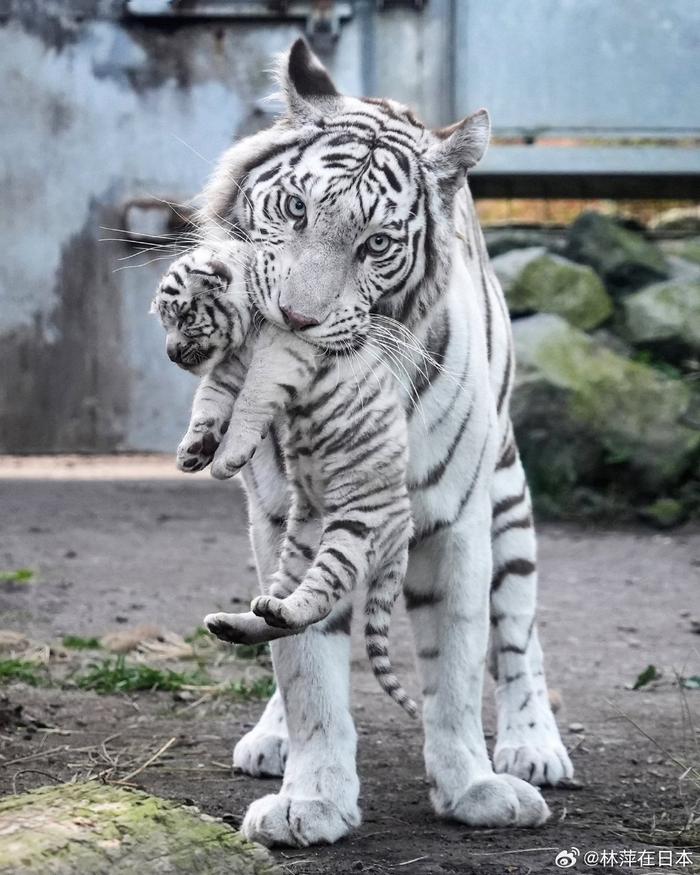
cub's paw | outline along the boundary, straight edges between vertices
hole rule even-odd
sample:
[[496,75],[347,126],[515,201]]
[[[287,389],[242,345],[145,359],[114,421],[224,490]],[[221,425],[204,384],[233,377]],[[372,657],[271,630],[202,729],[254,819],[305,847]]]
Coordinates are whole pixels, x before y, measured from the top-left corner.
[[[259,624],[259,619],[249,612],[243,614],[221,613],[208,614],[204,619],[204,625],[212,635],[227,643],[236,644],[255,644],[260,642],[255,634],[255,629],[251,626]],[[249,621],[253,619],[254,625]]]
[[212,475],[218,479],[227,479],[233,476],[245,466],[253,457],[258,448],[267,435],[267,430],[251,432],[239,427],[234,421],[232,429],[228,431],[226,439],[216,454],[212,468]]
[[271,595],[262,595],[255,598],[251,603],[252,612],[263,619],[270,626],[290,630],[300,630],[305,626],[288,606],[284,600]]
[[281,793],[267,795],[253,802],[246,814],[241,829],[247,839],[268,846],[290,846],[294,847],[333,843],[349,833],[360,821],[359,811],[356,806],[344,813],[335,803],[324,799],[297,798]]
[[259,617],[250,611],[243,613],[216,613],[207,615],[204,619],[204,624],[211,633],[221,640],[233,644],[255,645],[268,642],[282,636],[274,630]]
[[178,447],[176,457],[177,466],[180,470],[190,473],[202,470],[211,463],[228,425],[218,425],[215,419],[211,418],[192,424]]
[[475,827],[501,827],[514,826],[535,827],[545,822],[550,815],[550,811],[539,791],[526,782],[508,775],[495,775],[475,781],[450,809],[441,813],[450,818]]
[[574,773],[573,766],[566,750],[558,738],[540,743],[522,744],[518,745],[505,743],[497,745],[494,755],[494,768],[496,772],[509,774],[535,785],[555,786],[563,782],[571,781]]
[[234,769],[254,777],[279,777],[283,776],[288,754],[288,738],[286,734],[286,728],[282,722],[281,726],[285,734],[264,731],[256,727],[244,735],[235,745],[233,753],[233,763]]
[[248,463],[255,453],[255,448],[248,453],[244,454],[237,452],[216,453],[212,467],[212,475],[217,479],[223,480],[231,478],[243,468]]

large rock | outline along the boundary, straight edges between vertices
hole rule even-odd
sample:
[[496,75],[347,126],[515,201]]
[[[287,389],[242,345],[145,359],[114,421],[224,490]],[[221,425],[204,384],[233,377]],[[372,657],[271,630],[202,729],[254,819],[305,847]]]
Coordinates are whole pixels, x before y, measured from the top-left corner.
[[540,314],[514,322],[514,334],[518,359],[518,372],[512,412],[523,456],[536,490],[558,499],[578,485],[606,488],[612,484],[620,492],[651,495],[678,482],[700,452],[700,433],[682,423],[691,405],[690,389],[683,381],[667,378],[652,368],[616,355],[556,315]]
[[700,234],[700,206],[694,206],[692,207],[675,207],[667,210],[659,214],[651,221],[650,226],[653,230],[666,233],[687,234]]
[[562,232],[558,229],[553,229],[538,227],[527,228],[503,227],[491,227],[484,230],[485,240],[490,257],[494,258],[510,251],[526,248],[541,247],[556,251],[563,247],[564,243]]
[[623,317],[622,330],[626,338],[634,345],[658,349],[664,356],[674,361],[689,355],[694,356],[700,354],[700,279],[688,282],[673,281],[651,285],[627,297],[623,302]]
[[149,873],[167,873],[174,875],[271,875],[279,872],[265,848],[250,843],[223,823],[198,811],[148,794],[93,782],[57,785],[0,801],[0,874],[9,875],[142,875]]
[[[660,241],[660,246],[665,253],[670,256],[669,260],[674,267],[671,258],[675,256],[696,267],[700,264],[700,236],[694,236],[678,239],[666,240]],[[673,273],[674,277],[677,275],[675,271]]]
[[640,233],[623,227],[611,218],[592,212],[582,213],[569,230],[569,238],[563,254],[572,260],[592,266],[604,280],[609,290],[615,295],[630,292],[652,282],[668,278],[670,274],[668,265],[659,247],[649,241]]
[[[597,274],[590,267],[578,264],[556,255],[542,253],[526,262],[522,269],[506,289],[506,294],[510,310],[514,314],[538,312],[557,314],[566,319],[570,324],[583,330],[593,329],[608,319],[613,311],[613,304]],[[511,253],[501,258],[508,258],[521,253]]]
[[545,255],[547,251],[544,246],[531,246],[512,250],[491,259],[491,264],[497,276],[505,294],[508,295],[512,287],[523,271],[531,262]]

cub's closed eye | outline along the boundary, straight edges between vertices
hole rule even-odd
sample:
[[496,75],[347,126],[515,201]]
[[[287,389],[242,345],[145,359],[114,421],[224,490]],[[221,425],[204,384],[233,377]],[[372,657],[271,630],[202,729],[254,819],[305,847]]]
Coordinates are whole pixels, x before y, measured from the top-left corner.
[[302,218],[306,215],[306,207],[303,201],[299,197],[292,195],[287,197],[285,204],[285,209],[288,216],[292,219],[296,221]]
[[365,243],[368,252],[372,255],[376,256],[384,254],[388,250],[391,243],[391,238],[385,234],[375,234],[368,238]]

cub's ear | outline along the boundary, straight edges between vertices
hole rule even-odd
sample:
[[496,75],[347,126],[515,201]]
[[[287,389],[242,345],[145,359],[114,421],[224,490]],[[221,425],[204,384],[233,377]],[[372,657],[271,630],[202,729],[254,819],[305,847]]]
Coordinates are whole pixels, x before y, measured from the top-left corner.
[[156,304],[156,300],[155,298],[151,301],[148,312],[151,315],[156,314],[158,313],[158,309]]
[[429,148],[426,156],[441,183],[448,187],[452,186],[456,189],[463,183],[467,170],[475,166],[485,154],[490,138],[490,118],[486,109],[481,109],[452,126],[433,131],[439,142]]
[[329,108],[329,103],[340,97],[329,74],[321,62],[311,50],[304,39],[298,38],[287,53],[281,57],[278,73],[278,79],[285,95],[290,115],[300,122],[312,122],[320,119]]

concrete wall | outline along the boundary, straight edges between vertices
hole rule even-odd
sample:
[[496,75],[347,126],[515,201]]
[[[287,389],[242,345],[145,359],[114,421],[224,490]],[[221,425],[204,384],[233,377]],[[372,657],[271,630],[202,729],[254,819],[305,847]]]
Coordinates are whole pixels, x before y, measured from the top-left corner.
[[[126,236],[121,229],[157,227],[172,216],[161,202],[185,203],[200,189],[217,155],[234,139],[266,124],[270,119],[260,100],[271,90],[265,72],[273,55],[287,47],[304,26],[302,21],[130,16],[123,0],[0,0],[0,243],[0,342],[4,369],[0,383],[0,452],[172,450],[185,427],[194,380],[167,362],[161,329],[146,311],[169,253],[135,253],[134,247],[113,239]],[[429,123],[446,123],[480,105],[496,104],[507,128],[518,120],[511,107],[497,103],[513,86],[504,56],[495,69],[489,62],[498,48],[500,27],[517,42],[518,13],[526,4],[497,0],[431,0],[420,13],[409,4],[390,4],[380,13],[370,0],[358,0],[327,59],[340,87],[351,93],[386,94],[413,104]],[[686,9],[698,24],[695,0],[670,0],[666,3],[617,0],[614,5],[640,9],[656,5],[677,10],[659,22],[670,20],[673,40]],[[525,120],[539,123],[548,112],[541,100]],[[577,7],[610,7],[609,0],[577,0]],[[494,8],[498,10],[490,40],[482,40]],[[545,88],[550,69],[539,69],[538,88]],[[672,122],[679,125],[685,116],[674,108]],[[522,57],[514,73],[522,76]]]

